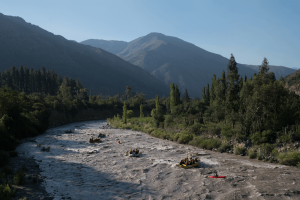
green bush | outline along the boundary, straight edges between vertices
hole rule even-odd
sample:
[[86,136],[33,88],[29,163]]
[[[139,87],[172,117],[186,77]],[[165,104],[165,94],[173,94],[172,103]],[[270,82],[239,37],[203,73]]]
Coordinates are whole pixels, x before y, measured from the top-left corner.
[[178,140],[180,136],[179,132],[178,134],[177,132],[173,137],[173,141],[178,141]]
[[171,115],[166,115],[165,118],[164,123],[164,127],[169,127],[173,121],[173,119]]
[[20,185],[24,182],[25,178],[25,172],[24,174],[23,169],[22,171],[21,169],[17,171],[15,176],[14,177],[14,182],[16,185]]
[[287,152],[285,153],[281,153],[278,155],[279,161],[281,164],[293,166],[297,166],[300,162],[300,152]]
[[257,153],[257,159],[259,160],[263,160],[263,155],[259,153],[258,155]]
[[235,131],[233,130],[232,129],[229,125],[225,125],[221,130],[221,134],[228,140],[229,139],[235,135]]
[[193,135],[190,133],[186,131],[182,131],[179,135],[178,142],[181,144],[185,144],[191,141],[192,139],[193,141]]
[[243,153],[246,152],[247,149],[244,147],[235,147],[234,150],[235,155],[245,154]]
[[129,119],[135,117],[135,115],[133,111],[131,110],[127,110],[127,119]]
[[254,159],[257,158],[257,151],[255,150],[249,150],[248,153],[248,155],[250,159]]
[[231,146],[227,143],[222,143],[219,149],[221,153],[222,152],[226,152],[227,149],[231,149]]
[[4,184],[0,185],[0,199],[3,200],[11,200],[13,197],[16,191],[11,189],[9,185],[7,184]]
[[200,123],[197,123],[193,124],[190,128],[192,133],[195,134],[196,134],[196,135],[201,133],[201,124]]

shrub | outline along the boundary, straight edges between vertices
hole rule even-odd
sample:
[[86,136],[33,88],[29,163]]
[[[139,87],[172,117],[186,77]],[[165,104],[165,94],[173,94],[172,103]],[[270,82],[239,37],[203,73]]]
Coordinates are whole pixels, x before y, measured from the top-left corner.
[[246,148],[244,147],[240,147],[236,146],[234,149],[235,156],[236,155],[244,154],[246,152]]
[[300,152],[287,152],[285,153],[281,153],[278,155],[279,161],[281,164],[293,166],[297,166],[300,162]]
[[23,170],[18,170],[16,173],[15,177],[14,178],[14,182],[16,185],[20,185],[24,182],[25,176],[25,172],[24,174]]
[[135,117],[134,112],[131,110],[127,110],[127,119],[129,119]]
[[165,118],[164,123],[164,127],[168,127],[173,121],[173,119],[171,115],[166,115]]
[[185,144],[189,142],[193,139],[193,135],[186,131],[182,131],[179,135],[178,142],[181,144]]
[[173,137],[173,141],[177,141],[179,138],[180,134],[178,133],[176,133]]
[[227,143],[222,143],[219,149],[221,153],[222,152],[226,152],[227,149],[231,149],[231,146]]
[[262,160],[263,159],[263,155],[259,153],[258,155],[257,153],[257,158],[258,160]]
[[200,134],[201,132],[201,124],[200,123],[197,123],[193,124],[190,128],[192,133],[196,134]]
[[13,197],[16,191],[11,189],[9,185],[7,184],[4,184],[0,185],[0,199],[3,200],[11,200]]
[[254,159],[257,158],[257,151],[255,150],[249,150],[248,153],[248,155],[250,159]]
[[229,139],[233,136],[234,136],[235,133],[233,129],[232,131],[232,129],[229,125],[225,125],[221,130],[221,134],[228,140]]

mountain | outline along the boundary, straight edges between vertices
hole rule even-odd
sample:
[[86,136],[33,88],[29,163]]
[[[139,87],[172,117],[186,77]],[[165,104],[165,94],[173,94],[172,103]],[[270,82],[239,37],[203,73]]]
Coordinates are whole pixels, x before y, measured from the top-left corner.
[[[289,67],[279,66],[269,65],[270,69],[268,70],[274,72],[276,79],[279,80],[280,76],[285,77],[297,71],[296,69],[288,68]],[[250,65],[244,64],[244,65],[253,69],[257,71],[258,73],[259,69],[259,65]]]
[[[187,89],[191,97],[200,97],[202,88],[208,83],[211,84],[213,75],[216,74],[217,77],[221,77],[222,71],[227,69],[228,59],[217,54],[209,52],[192,44],[175,37],[168,36],[158,33],[151,33],[147,35],[136,39],[128,43],[119,41],[89,40],[80,43],[101,48],[117,55],[127,61],[144,69],[169,86],[169,84],[173,82],[178,85],[179,88],[182,94],[186,88]],[[238,64],[239,72],[242,76],[247,75],[248,79],[257,71],[244,65]]]
[[294,91],[297,95],[300,95],[300,69],[298,70],[292,74],[291,74],[288,76],[284,78],[285,82],[285,87],[289,89],[290,91]]
[[133,92],[142,92],[149,97],[154,97],[156,94],[161,95],[168,95],[169,89],[165,84],[141,68],[130,63],[113,54],[101,49],[85,45],[66,39],[59,35],[55,35],[37,26],[25,22],[22,18],[18,17],[7,16],[0,13],[0,72],[13,66],[18,68],[22,65],[28,68],[32,68],[37,69],[43,67],[50,70],[54,69],[58,73],[60,73],[62,77],[67,76],[75,79],[79,78],[85,88],[92,89],[93,94],[114,95],[118,93],[123,94],[127,86],[131,86]]

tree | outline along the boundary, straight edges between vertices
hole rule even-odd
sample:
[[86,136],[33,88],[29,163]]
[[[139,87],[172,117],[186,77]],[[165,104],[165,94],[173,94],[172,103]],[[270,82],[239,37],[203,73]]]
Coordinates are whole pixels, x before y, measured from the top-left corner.
[[25,92],[24,85],[25,87],[24,80],[24,69],[22,65],[19,70],[20,80],[20,85],[19,83],[20,87],[20,92]]
[[210,93],[210,105],[212,105],[214,100],[215,100],[215,87],[217,86],[216,75],[214,74],[212,79],[212,83]]
[[25,67],[24,68],[24,72],[25,70],[24,75],[24,90],[26,94],[29,94],[30,92],[30,78],[29,69]]
[[209,85],[207,82],[206,91],[206,105],[209,106],[210,102],[210,96]]
[[160,105],[159,98],[158,94],[157,96],[156,94],[156,98],[155,102],[156,108],[151,111],[151,115],[153,118],[154,122],[156,126],[157,128],[159,124],[159,123],[164,121],[164,117],[162,109]]
[[190,102],[190,98],[188,93],[186,88],[185,91],[183,98],[183,102],[187,103]]
[[90,92],[89,101],[90,103],[94,103],[92,94],[92,90],[90,88]]
[[226,105],[226,111],[227,119],[232,122],[232,128],[234,128],[235,123],[238,119],[239,101],[238,89],[239,87],[239,76],[238,71],[237,64],[233,55],[231,53],[231,57],[228,64],[227,65],[227,87],[226,98],[226,102],[225,107]]
[[173,82],[171,85],[170,83],[170,107],[171,113],[173,113],[175,105],[176,105],[175,94],[175,86]]
[[127,107],[125,102],[124,100],[123,111],[123,115],[122,119],[123,117],[123,121],[126,125],[127,121]]
[[176,106],[180,104],[181,104],[180,97],[180,93],[177,85],[175,85],[175,106]]
[[205,91],[205,87],[203,87],[202,92],[202,100],[205,104],[206,102],[207,97]]
[[143,104],[140,104],[140,116],[141,118],[144,117],[143,108]]

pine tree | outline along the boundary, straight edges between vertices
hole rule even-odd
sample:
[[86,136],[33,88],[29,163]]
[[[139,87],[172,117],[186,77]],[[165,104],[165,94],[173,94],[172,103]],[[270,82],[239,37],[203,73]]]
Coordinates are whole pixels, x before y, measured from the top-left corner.
[[140,116],[141,118],[144,117],[143,108],[143,104],[140,104]]
[[25,67],[24,68],[24,90],[26,94],[29,94],[30,90],[30,78],[29,69]]
[[240,93],[242,89],[243,85],[243,78],[241,75],[238,85],[238,92]]
[[93,103],[93,101],[92,90],[90,90],[89,102],[92,103]]
[[209,85],[207,82],[206,91],[206,105],[209,106],[210,102],[210,96]]
[[52,95],[57,95],[58,91],[60,85],[58,85],[58,80],[56,72],[53,70],[52,69],[51,76],[51,84],[50,88],[51,88],[50,90]]
[[63,81],[63,80],[60,74],[58,74],[57,81],[57,86],[60,87]]
[[46,94],[47,94],[47,84],[46,79],[47,81],[46,74],[46,69],[43,67],[42,66],[40,81],[40,85],[41,93]]
[[30,67],[29,79],[30,83],[29,81],[30,89],[29,93],[33,93],[36,92],[35,85],[35,72],[32,67],[31,69]]
[[127,121],[127,107],[125,102],[124,100],[123,111],[123,115],[122,119],[123,117],[123,121],[126,125]]
[[20,84],[19,88],[20,86],[20,91],[23,92],[25,92],[24,85],[25,87],[24,80],[25,76],[24,78],[25,74],[24,76],[24,69],[22,65],[19,70],[20,80],[19,86]]
[[41,89],[41,72],[39,68],[35,73],[35,83],[36,91],[37,93],[41,93],[42,92]]
[[238,71],[237,64],[233,55],[231,53],[231,57],[227,66],[227,83],[226,102],[226,113],[227,117],[232,123],[232,128],[234,128],[235,123],[237,120],[238,116],[237,116],[239,108],[239,97],[238,93],[239,81],[239,76]]
[[190,102],[190,98],[187,90],[186,88],[185,91],[183,98],[183,102],[187,103]]
[[175,85],[175,104],[176,106],[180,104],[181,104],[180,97],[180,93],[177,85]]
[[174,112],[174,108],[176,104],[175,95],[175,86],[173,82],[171,85],[170,83],[170,109],[172,114]]
[[215,87],[217,87],[216,84],[217,86],[216,75],[214,74],[212,79],[212,83],[210,93],[210,105],[212,105],[214,100],[215,100]]
[[205,91],[205,87],[203,87],[202,92],[202,100],[205,104],[207,100],[206,101],[207,97]]
[[247,80],[247,76],[245,74],[245,79],[244,81],[246,84]]
[[222,73],[221,84],[221,88],[222,94],[221,98],[225,101],[226,96],[225,98],[225,96],[227,91],[227,85],[225,72],[224,69]]
[[16,71],[17,71],[15,67],[13,66],[12,66],[10,74],[11,74],[12,82],[12,89],[14,90],[18,90],[17,83],[17,78]]

